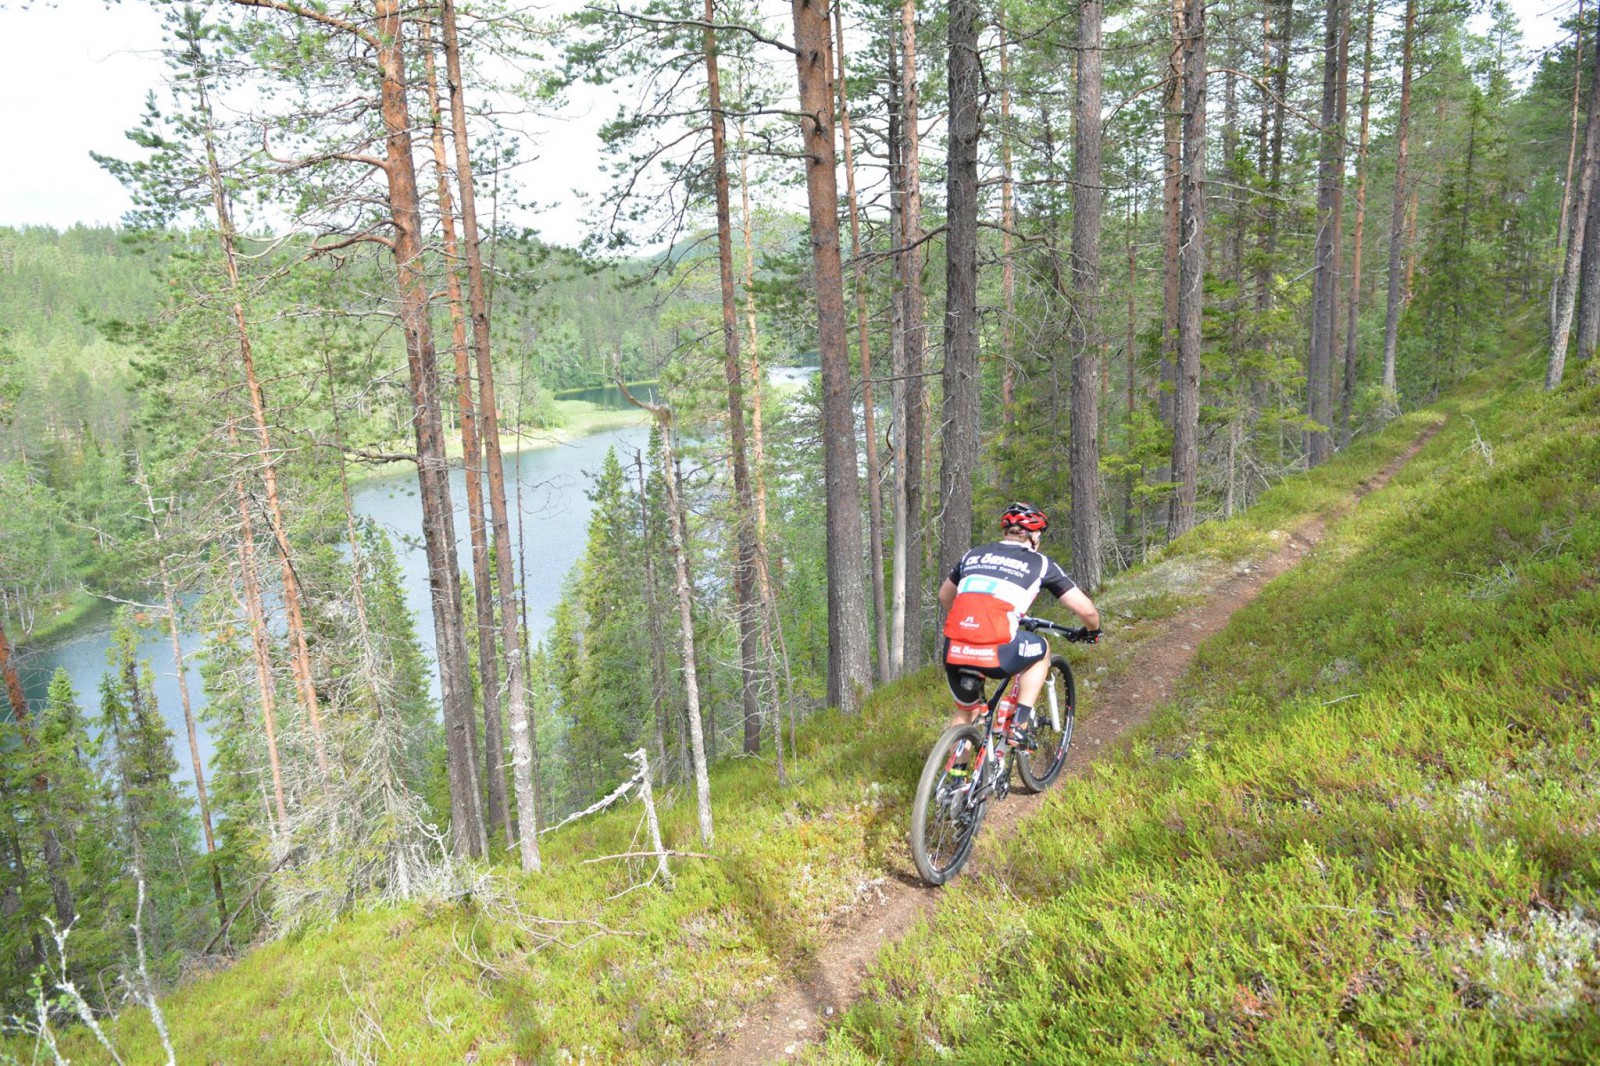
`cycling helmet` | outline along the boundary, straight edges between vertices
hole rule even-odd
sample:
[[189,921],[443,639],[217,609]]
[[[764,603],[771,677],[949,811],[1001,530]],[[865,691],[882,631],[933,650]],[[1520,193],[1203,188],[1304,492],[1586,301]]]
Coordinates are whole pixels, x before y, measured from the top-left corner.
[[1042,532],[1048,528],[1048,519],[1043,511],[1026,502],[1013,502],[1004,509],[1000,517],[1000,528],[1004,530],[1014,527],[1019,527],[1030,532]]

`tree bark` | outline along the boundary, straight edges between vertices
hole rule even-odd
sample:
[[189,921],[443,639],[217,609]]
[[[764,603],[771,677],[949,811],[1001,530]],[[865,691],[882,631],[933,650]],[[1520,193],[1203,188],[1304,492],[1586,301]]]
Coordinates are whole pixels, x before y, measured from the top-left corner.
[[255,369],[253,341],[245,311],[236,233],[214,143],[207,90],[203,78],[197,87],[197,101],[203,117],[208,182],[228,284],[236,342],[250,403],[269,526],[280,557],[286,622],[292,654],[292,670],[300,703],[308,718],[320,778],[325,787],[330,779],[329,759],[305,633],[301,590],[281,507],[264,393]]
[[[906,294],[907,252],[901,250],[891,260],[892,281],[890,306],[891,430],[893,469],[891,492],[893,526],[889,592],[891,676],[898,679],[905,671],[908,563],[907,542],[910,526],[906,501],[908,491],[906,442],[908,432]],[[904,163],[903,109],[897,46],[898,16],[887,37],[887,147],[890,206],[890,244],[897,249],[905,249],[906,170]]]
[[540,870],[537,801],[532,774],[537,725],[527,705],[526,669],[516,604],[510,528],[492,360],[489,315],[480,239],[454,0],[440,0],[439,8],[447,74],[468,280],[475,360],[479,384],[478,407],[486,460],[501,616],[501,637],[506,667],[509,728],[512,735],[513,787],[517,797],[519,858],[524,871]]
[[1365,36],[1357,166],[1358,171],[1344,357],[1340,412],[1340,447],[1348,447],[1353,431],[1352,423],[1359,350],[1357,335],[1359,323],[1364,226],[1368,169],[1367,151],[1368,146],[1376,0],[1368,0],[1365,16]]
[[972,546],[972,483],[977,468],[980,428],[977,291],[977,159],[980,124],[981,73],[977,51],[980,11],[976,0],[948,0],[948,102],[946,281],[946,305],[944,326],[943,415],[940,481],[941,533],[941,570],[950,566]]
[[491,572],[482,482],[482,452],[477,423],[477,406],[473,396],[467,328],[466,302],[461,287],[462,260],[458,243],[431,28],[426,19],[420,23],[430,121],[430,140],[435,162],[439,214],[446,268],[445,277],[454,357],[473,579],[480,680],[484,719],[483,743],[485,776],[487,780],[487,835],[502,835],[508,847],[515,843],[508,811],[504,772],[500,768],[504,755],[499,678],[496,647],[495,592]]
[[1307,363],[1307,416],[1314,425],[1306,431],[1307,465],[1316,466],[1330,458],[1332,417],[1331,375],[1337,305],[1344,142],[1343,86],[1346,55],[1345,10],[1349,0],[1328,0],[1325,29],[1315,264],[1309,353]]
[[1391,415],[1397,411],[1396,358],[1399,314],[1401,309],[1402,260],[1408,187],[1409,128],[1417,0],[1406,0],[1402,32],[1402,68],[1401,87],[1396,122],[1396,159],[1388,260],[1388,275],[1382,381],[1386,407]]
[[915,0],[903,0],[901,11],[901,166],[903,173],[902,294],[904,357],[904,435],[899,458],[905,465],[903,497],[898,501],[904,515],[904,558],[896,541],[896,560],[902,566],[902,577],[895,580],[904,587],[904,611],[901,673],[915,671],[923,662],[924,568],[924,538],[923,513],[927,410],[924,371],[927,344],[926,315],[922,276],[926,254],[923,239],[920,175],[920,125],[915,12]]
[[762,733],[761,714],[757,699],[757,605],[754,591],[756,547],[752,533],[753,503],[747,462],[742,372],[733,273],[732,231],[725,126],[714,28],[715,12],[712,0],[705,0],[705,25],[702,31],[708,90],[708,103],[712,140],[724,359],[730,444],[736,507],[736,558],[734,580],[740,642],[740,662],[745,754],[759,753]]
[[1195,525],[1198,481],[1198,417],[1203,295],[1205,215],[1206,0],[1186,0],[1183,29],[1185,53],[1182,175],[1177,384],[1174,407],[1173,478],[1177,483],[1169,510],[1168,535],[1175,538]]
[[1600,337],[1600,196],[1596,196],[1591,182],[1587,215],[1582,231],[1582,249],[1579,273],[1579,293],[1576,313],[1577,327],[1574,357],[1580,365],[1593,357]]
[[[286,798],[277,739],[276,690],[272,673],[270,643],[255,560],[254,522],[242,475],[235,470],[233,482],[240,522],[239,562],[247,625],[250,631],[253,657],[258,684],[263,724],[263,737],[266,748],[278,820],[281,826],[287,819]],[[237,453],[239,449],[236,423],[231,417],[227,424],[229,442]]]
[[881,472],[877,442],[876,413],[866,294],[861,255],[860,228],[850,116],[848,102],[842,5],[835,4],[833,10],[838,69],[837,82],[850,229],[857,328],[857,341],[861,370],[869,527],[868,562],[872,586],[874,630],[878,682],[890,681],[889,629],[884,579],[881,492]]
[[1100,474],[1098,393],[1102,374],[1099,325],[1100,241],[1104,204],[1101,103],[1103,55],[1101,38],[1102,0],[1084,0],[1080,3],[1074,158],[1074,204],[1071,255],[1070,341],[1072,354],[1071,467],[1072,499],[1071,523],[1073,572],[1079,585],[1092,592],[1101,584]]
[[216,851],[213,822],[194,715],[188,686],[185,661],[178,624],[178,601],[162,546],[163,536],[149,481],[141,460],[137,465],[137,478],[145,495],[157,557],[157,569],[167,614],[167,627],[172,649],[181,706],[184,718],[198,805],[214,895],[218,907],[219,923],[226,921],[228,911]]
[[[1178,341],[1180,310],[1181,211],[1183,156],[1183,118],[1186,80],[1184,65],[1188,50],[1183,27],[1186,0],[1171,0],[1170,18],[1172,39],[1168,62],[1168,88],[1164,119],[1165,164],[1163,187],[1164,218],[1163,225],[1164,267],[1163,284],[1163,325],[1161,345],[1161,379],[1158,397],[1158,409],[1161,420],[1176,436],[1175,395],[1177,389]],[[1170,470],[1158,472],[1158,481],[1168,481],[1172,475]]]
[[1015,228],[1012,131],[1011,127],[1012,97],[1008,40],[1004,0],[1000,0],[997,17],[1000,55],[1001,128],[1000,133],[1001,175],[1001,220],[1002,298],[1003,302],[1001,330],[1002,386],[1002,420],[1005,431],[1013,429],[1016,421],[1015,400],[1015,261],[1012,232]]
[[[385,132],[385,162],[388,206],[394,222],[393,249],[400,317],[408,358],[425,548],[443,702],[455,853],[465,858],[484,855],[488,845],[479,804],[480,788],[471,737],[473,715],[456,556],[456,542],[444,443],[438,369],[429,311],[431,300],[423,259],[421,209],[414,164],[407,87],[403,14],[398,0],[375,0],[381,115]],[[463,197],[463,225],[469,236],[475,232]],[[508,674],[514,674],[517,652],[507,647]],[[509,566],[510,547],[507,543],[501,566]],[[447,59],[450,53],[449,22],[445,24]],[[485,418],[485,434],[495,433]],[[462,188],[470,185],[463,174]]]
[[862,559],[859,492],[839,240],[830,25],[826,7],[818,0],[793,0],[793,14],[804,149],[823,394],[823,438],[826,505],[829,639],[828,698],[848,714],[857,710],[870,674]]
[[1594,70],[1588,100],[1588,113],[1584,146],[1579,167],[1579,182],[1561,275],[1558,279],[1556,309],[1553,318],[1550,356],[1546,379],[1546,389],[1555,389],[1564,377],[1566,356],[1582,258],[1586,253],[1588,218],[1591,212],[1591,198],[1596,196],[1597,172],[1600,168],[1600,46],[1590,49],[1594,54]]
[[1577,152],[1583,64],[1583,44],[1582,29],[1585,1],[1579,0],[1576,17],[1574,74],[1569,126],[1569,147],[1563,183],[1563,192],[1555,248],[1559,253],[1564,250],[1569,228],[1573,171]]

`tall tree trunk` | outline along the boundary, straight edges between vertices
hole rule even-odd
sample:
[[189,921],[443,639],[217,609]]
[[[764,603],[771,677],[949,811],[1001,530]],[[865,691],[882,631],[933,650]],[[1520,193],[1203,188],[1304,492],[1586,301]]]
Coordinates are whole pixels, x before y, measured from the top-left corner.
[[883,683],[891,679],[888,637],[889,630],[885,590],[881,495],[881,472],[877,442],[876,413],[867,306],[866,285],[864,281],[854,158],[848,102],[842,5],[835,4],[833,10],[838,69],[838,97],[847,191],[857,328],[857,340],[861,369],[869,526],[868,562],[873,592],[874,628],[878,680]]
[[325,737],[306,637],[302,606],[302,594],[280,502],[274,457],[264,395],[255,367],[253,341],[245,310],[236,233],[214,142],[207,89],[203,78],[197,88],[197,101],[201,112],[211,198],[228,283],[235,337],[250,404],[269,526],[279,553],[282,572],[282,595],[292,656],[291,665],[301,706],[308,718],[319,775],[324,786],[329,782],[330,769]]
[[1099,488],[1098,390],[1102,373],[1099,324],[1100,238],[1104,204],[1101,107],[1103,54],[1101,40],[1102,0],[1082,0],[1080,6],[1074,161],[1074,202],[1071,259],[1070,339],[1072,355],[1071,468],[1072,496],[1071,526],[1073,572],[1079,585],[1091,591],[1099,587],[1102,575]]
[[943,416],[940,481],[941,533],[941,569],[947,568],[971,547],[973,530],[972,483],[977,470],[980,429],[980,388],[978,358],[977,272],[978,155],[981,79],[978,46],[980,10],[976,0],[948,0],[948,103],[946,281],[946,305],[944,325]]
[[[456,555],[456,542],[443,431],[439,376],[429,311],[431,300],[423,258],[422,223],[411,136],[412,123],[407,95],[404,23],[399,0],[375,0],[381,115],[386,136],[383,172],[387,180],[388,205],[394,222],[393,248],[400,316],[408,358],[424,539],[443,700],[455,854],[462,857],[483,856],[488,844],[479,804],[480,786],[471,738],[473,714]],[[476,230],[463,194],[463,226],[470,240]],[[507,648],[508,674],[516,675],[517,651]],[[447,62],[451,54],[451,24],[447,19],[444,30]],[[493,440],[495,431],[485,416],[484,434]],[[507,543],[501,566],[509,566],[511,551]],[[512,582],[503,579],[503,596]],[[474,320],[481,305],[474,299]],[[464,172],[462,189],[471,184]],[[451,10],[444,0],[441,15]]]
[[1388,255],[1388,274],[1382,383],[1387,411],[1392,414],[1397,410],[1396,358],[1399,314],[1401,310],[1402,258],[1408,188],[1409,124],[1417,0],[1406,0],[1402,32],[1402,77],[1395,132],[1396,157],[1393,200]]
[[[47,817],[40,827],[42,846],[57,923],[63,930],[77,918],[74,898],[65,871],[65,860],[56,830]],[[38,742],[31,725],[31,718],[12,648],[0,617],[0,680],[4,685],[13,719],[21,730],[25,747],[31,752],[37,752]],[[42,771],[33,777],[31,788],[35,793],[48,794],[50,788],[48,778]]]
[[1575,357],[1579,364],[1593,358],[1600,336],[1600,200],[1591,184],[1586,221],[1583,225],[1582,246],[1579,274],[1579,293],[1576,312],[1577,323]]
[[454,0],[440,0],[439,8],[447,74],[468,281],[475,360],[479,384],[478,407],[486,460],[501,616],[501,635],[506,667],[509,728],[512,735],[513,786],[517,797],[519,858],[524,871],[540,870],[537,803],[532,776],[537,725],[527,705],[526,672],[515,595],[515,580],[512,564],[513,551],[507,502],[492,359],[489,316],[476,205]]
[[[276,688],[271,666],[270,641],[255,558],[254,521],[242,474],[236,470],[232,476],[240,524],[240,540],[237,551],[247,624],[250,632],[263,721],[263,738],[268,759],[278,824],[283,825],[288,818],[281,762],[277,743]],[[229,444],[235,452],[239,451],[237,424],[231,417],[227,424]]]
[[1177,537],[1195,525],[1198,481],[1198,418],[1203,294],[1205,214],[1206,40],[1206,0],[1186,0],[1183,30],[1185,48],[1183,142],[1177,386],[1174,409],[1175,428],[1171,474],[1177,485],[1169,511],[1168,536]]
[[216,850],[213,822],[205,779],[204,765],[199,746],[196,723],[189,692],[185,660],[178,625],[178,600],[167,563],[160,521],[147,475],[141,459],[136,458],[136,476],[145,496],[157,558],[157,569],[167,615],[167,625],[195,784],[198,806],[215,901],[218,907],[219,923],[226,924],[228,912]]
[[[1180,308],[1180,247],[1183,153],[1183,115],[1186,80],[1183,67],[1187,50],[1183,29],[1185,0],[1171,0],[1170,20],[1172,39],[1168,62],[1168,86],[1164,118],[1164,162],[1163,201],[1164,205],[1163,238],[1164,255],[1163,324],[1161,348],[1161,382],[1158,397],[1158,410],[1162,423],[1175,432],[1175,395],[1177,388],[1178,343]],[[1158,471],[1158,481],[1170,480],[1170,470]]]
[[430,137],[437,179],[438,207],[446,266],[445,277],[452,336],[472,564],[480,681],[484,718],[484,775],[487,780],[487,835],[502,835],[508,847],[514,844],[502,766],[504,758],[495,617],[495,592],[491,571],[482,482],[481,443],[479,439],[477,409],[473,394],[467,328],[466,302],[461,287],[462,260],[458,245],[431,27],[425,19],[420,23],[430,121]]
[[760,751],[762,731],[756,674],[758,653],[757,618],[758,607],[754,593],[756,547],[752,530],[753,506],[746,451],[743,386],[733,272],[732,230],[725,127],[715,37],[713,0],[706,0],[703,36],[713,154],[713,180],[715,193],[723,342],[730,445],[737,513],[735,534],[737,551],[734,579],[740,638],[740,658],[745,754],[754,754]]
[[[699,829],[702,842],[710,846],[714,838],[707,760],[699,687],[699,674],[693,618],[692,588],[689,576],[687,553],[687,535],[684,527],[673,446],[673,431],[670,408],[640,404],[653,414],[661,427],[661,475],[666,494],[669,540],[675,567],[675,589],[680,625],[680,650],[687,704],[686,718],[689,731],[693,773],[695,780]],[[616,377],[621,387],[620,370]]]
[[827,10],[820,0],[793,0],[797,70],[802,118],[800,125],[804,147],[823,398],[823,441],[826,502],[829,644],[828,693],[830,700],[848,713],[857,710],[870,674],[863,574],[859,492],[839,239],[837,181],[833,121],[834,91],[831,82],[831,31]]
[[927,337],[923,276],[925,256],[920,178],[920,128],[916,33],[916,0],[903,0],[901,11],[901,162],[904,183],[902,247],[907,249],[902,263],[903,297],[905,434],[901,451],[905,469],[903,507],[905,515],[904,587],[905,591],[904,628],[901,658],[903,672],[915,671],[923,661],[923,618],[925,605],[923,504],[925,492],[925,442],[927,438],[927,390],[924,377]]
[[1313,425],[1306,433],[1307,465],[1319,465],[1331,456],[1332,398],[1330,390],[1335,327],[1340,250],[1341,195],[1344,148],[1342,100],[1346,51],[1345,11],[1348,0],[1328,0],[1326,13],[1319,163],[1316,251],[1310,343],[1307,364],[1307,414]]
[[[1600,168],[1600,47],[1594,47],[1594,70],[1588,100],[1588,116],[1578,178],[1578,186],[1561,276],[1558,278],[1556,308],[1553,318],[1550,356],[1546,379],[1546,389],[1553,389],[1559,385],[1564,374],[1568,342],[1582,259],[1587,255],[1587,232],[1592,198],[1596,197],[1597,172]],[[1600,31],[1595,38],[1600,43]]]
[[[892,281],[890,306],[891,430],[894,469],[891,490],[893,531],[889,589],[891,677],[899,678],[905,672],[906,620],[908,605],[908,535],[912,525],[906,504],[908,489],[908,397],[906,305],[906,271],[908,252],[898,250],[891,260]],[[890,244],[900,250],[907,246],[905,219],[906,168],[904,162],[903,108],[897,45],[900,20],[896,17],[887,38],[887,148],[890,201]]]
[[1351,441],[1354,400],[1358,363],[1358,329],[1362,273],[1362,257],[1368,169],[1367,152],[1368,147],[1374,31],[1377,0],[1368,0],[1365,16],[1365,36],[1357,161],[1358,177],[1356,196],[1350,282],[1348,302],[1340,412],[1340,447],[1347,447]]
[[1002,385],[1002,409],[1003,427],[1008,432],[1015,427],[1015,260],[1013,248],[1013,231],[1015,227],[1012,131],[1011,126],[1012,104],[1009,51],[1004,0],[1000,0],[997,18],[1000,54],[1001,130],[1001,220],[1002,298],[1003,302],[1001,330]]
[[1558,217],[1558,230],[1555,245],[1556,252],[1562,252],[1567,238],[1570,220],[1569,211],[1572,200],[1572,181],[1577,150],[1583,65],[1583,39],[1582,32],[1585,1],[1579,0],[1576,17],[1574,73],[1569,125],[1569,148],[1562,189],[1563,193],[1561,207]]

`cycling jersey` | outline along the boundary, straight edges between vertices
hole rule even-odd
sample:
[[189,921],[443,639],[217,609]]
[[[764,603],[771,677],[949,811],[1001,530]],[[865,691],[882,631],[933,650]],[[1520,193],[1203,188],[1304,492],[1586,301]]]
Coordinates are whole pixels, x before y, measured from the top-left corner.
[[965,553],[948,574],[958,590],[942,632],[956,645],[992,646],[1006,644],[1015,639],[1019,620],[1043,588],[1058,598],[1076,587],[1061,567],[1048,557],[1024,544],[1012,541],[1001,541],[974,548]]

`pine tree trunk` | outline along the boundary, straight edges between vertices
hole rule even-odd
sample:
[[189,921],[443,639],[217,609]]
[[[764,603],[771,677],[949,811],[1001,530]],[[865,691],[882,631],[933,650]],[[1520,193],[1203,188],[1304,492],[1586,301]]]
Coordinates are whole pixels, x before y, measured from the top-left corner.
[[1376,0],[1368,0],[1365,17],[1365,36],[1357,166],[1358,171],[1344,357],[1344,366],[1340,410],[1340,447],[1347,447],[1352,439],[1352,422],[1358,362],[1358,334],[1362,272],[1362,260],[1368,167],[1367,152],[1368,146]]
[[1332,396],[1330,390],[1335,327],[1340,250],[1341,195],[1344,148],[1343,77],[1347,38],[1344,13],[1349,0],[1328,0],[1325,27],[1316,249],[1310,343],[1307,364],[1307,414],[1314,426],[1306,431],[1307,464],[1315,467],[1331,456]]
[[[487,843],[479,802],[480,784],[471,738],[473,713],[456,556],[456,542],[443,431],[439,376],[429,311],[431,300],[423,261],[422,222],[412,147],[402,13],[398,0],[375,0],[381,115],[385,132],[385,171],[389,209],[394,223],[393,246],[400,317],[408,359],[424,538],[444,711],[455,854],[474,858],[485,854]],[[475,232],[463,194],[463,225],[470,238]],[[507,647],[508,674],[515,676],[517,652]],[[445,29],[447,58],[450,52],[449,22]],[[502,565],[509,566],[510,547],[507,543]],[[485,418],[485,435],[495,433]],[[502,596],[512,584],[505,579]],[[471,184],[463,173],[463,189]],[[450,10],[446,0],[440,14]],[[474,319],[480,307],[474,300]]]
[[972,545],[972,482],[977,470],[980,424],[977,288],[978,145],[980,128],[981,73],[978,53],[979,7],[975,0],[948,0],[948,101],[946,281],[946,307],[944,319],[943,419],[940,480],[941,536],[941,571],[956,562]]
[[[1163,191],[1164,214],[1163,231],[1164,262],[1163,289],[1163,325],[1161,347],[1161,385],[1158,395],[1158,409],[1161,422],[1176,433],[1175,398],[1177,387],[1180,304],[1180,244],[1183,158],[1183,116],[1186,79],[1184,65],[1187,49],[1183,29],[1185,0],[1171,0],[1170,20],[1172,37],[1167,74],[1169,82],[1164,117],[1164,143],[1165,149]],[[1157,481],[1168,481],[1173,477],[1169,468],[1157,472]]]
[[245,311],[236,234],[212,133],[208,95],[203,82],[198,87],[198,104],[203,116],[204,136],[210,192],[228,283],[235,337],[250,403],[269,527],[279,553],[282,572],[282,594],[292,655],[291,664],[300,703],[308,718],[320,779],[325,787],[330,779],[329,759],[305,633],[301,590],[279,498],[275,464],[263,390],[255,369],[252,337]]
[[839,240],[830,25],[826,7],[818,0],[793,0],[797,70],[802,118],[800,125],[804,147],[823,398],[823,438],[826,503],[829,641],[828,700],[848,713],[858,710],[870,672],[864,588],[858,478]]
[[[901,166],[904,184],[902,245],[906,250],[902,260],[904,363],[904,431],[900,459],[905,464],[904,491],[899,503],[904,515],[903,579],[904,611],[901,673],[915,671],[923,663],[923,619],[925,603],[923,583],[924,534],[923,513],[927,409],[924,371],[927,340],[925,304],[922,277],[926,254],[923,239],[920,176],[920,130],[915,13],[915,0],[903,0],[901,11]],[[897,561],[901,554],[897,541]]]
[[519,858],[524,871],[540,870],[537,803],[533,780],[534,751],[537,741],[535,720],[527,705],[526,669],[516,604],[512,545],[491,350],[490,325],[478,222],[454,0],[440,0],[439,11],[445,56],[468,283],[475,361],[479,384],[478,408],[486,459],[501,616],[501,638],[506,667],[508,716],[512,738],[513,787],[517,797]]
[[471,554],[479,663],[479,675],[484,717],[483,746],[485,776],[487,780],[487,835],[504,837],[507,847],[514,845],[502,765],[505,750],[501,727],[501,702],[495,636],[495,591],[491,573],[482,481],[482,467],[476,403],[473,396],[467,329],[466,303],[461,286],[462,260],[458,244],[438,86],[431,25],[425,20],[420,23],[430,121],[430,138],[437,178],[438,207],[445,262],[446,293],[451,324]]
[[[287,821],[285,790],[277,740],[276,689],[272,673],[270,645],[259,579],[255,563],[254,522],[242,475],[235,471],[233,481],[240,523],[240,542],[237,551],[244,597],[246,620],[251,637],[253,658],[258,684],[263,724],[263,737],[267,754],[278,821],[281,826]],[[227,424],[229,444],[237,455],[240,451],[236,422],[231,417]]]
[[1406,0],[1402,34],[1402,77],[1395,132],[1396,156],[1393,201],[1388,256],[1388,274],[1382,385],[1386,406],[1391,414],[1397,410],[1396,358],[1399,314],[1401,310],[1402,261],[1408,188],[1409,124],[1417,0]]
[[[1597,197],[1597,172],[1600,168],[1600,47],[1594,47],[1594,70],[1588,100],[1588,116],[1585,133],[1585,140],[1578,172],[1578,187],[1572,210],[1573,220],[1570,227],[1561,276],[1557,280],[1557,296],[1552,331],[1550,356],[1546,379],[1546,389],[1555,389],[1563,379],[1570,330],[1580,273],[1587,250],[1587,231],[1592,199]],[[1600,31],[1595,39],[1600,42]]]
[[[891,263],[892,278],[890,307],[891,435],[894,468],[891,489],[893,531],[889,589],[891,677],[898,678],[905,673],[906,617],[908,602],[908,563],[907,542],[910,526],[906,502],[908,489],[907,470],[908,399],[906,307],[906,252],[894,254]],[[906,246],[905,208],[906,170],[904,163],[903,110],[899,68],[897,64],[897,19],[887,36],[887,147],[890,200],[890,244],[898,249]]]
[[1169,510],[1168,536],[1177,537],[1195,525],[1198,481],[1198,419],[1203,293],[1205,217],[1206,0],[1186,0],[1183,29],[1184,49],[1184,91],[1177,385],[1174,408],[1174,435],[1172,475],[1177,485]]
[[1074,157],[1074,203],[1071,258],[1070,337],[1072,357],[1071,459],[1072,505],[1071,517],[1073,573],[1079,585],[1093,592],[1101,583],[1100,473],[1098,392],[1102,372],[1099,323],[1100,243],[1104,198],[1102,164],[1101,99],[1103,57],[1101,41],[1102,0],[1082,0],[1080,11]]
[[692,766],[696,787],[698,822],[702,844],[711,845],[714,839],[705,738],[702,722],[691,585],[689,577],[686,542],[672,441],[673,433],[670,411],[663,406],[652,409],[661,427],[661,473],[667,498],[669,542],[673,553],[675,569],[675,588],[680,624],[680,652],[686,695]]
[[746,450],[742,372],[733,273],[732,230],[725,127],[714,29],[715,13],[711,0],[705,0],[705,26],[702,31],[708,90],[708,107],[711,127],[725,374],[732,473],[735,488],[736,530],[735,596],[740,638],[740,664],[745,754],[756,754],[760,751],[762,730],[756,678],[758,605],[754,594],[756,546],[751,526],[754,516]]
[[1576,312],[1577,326],[1574,358],[1580,365],[1593,357],[1600,337],[1600,200],[1591,184],[1587,215],[1582,230],[1582,249],[1579,273],[1579,293]]
[[1569,229],[1573,172],[1577,152],[1583,64],[1583,39],[1582,32],[1585,1],[1579,0],[1576,17],[1574,73],[1569,125],[1569,148],[1562,187],[1563,191],[1555,248],[1557,252],[1563,252]]
[[137,479],[145,495],[157,557],[157,569],[167,615],[167,625],[189,749],[203,836],[220,923],[226,923],[228,912],[216,850],[213,821],[195,720],[188,685],[185,661],[178,624],[178,602],[162,545],[163,537],[152,491],[141,460],[136,460]]
[[868,563],[872,585],[874,632],[878,681],[883,684],[891,679],[888,635],[889,631],[885,590],[881,495],[881,472],[877,442],[877,428],[866,292],[863,270],[853,146],[848,102],[842,5],[835,4],[833,11],[838,69],[837,84],[846,180],[857,326],[857,341],[861,370],[869,527]]
[[1013,183],[1013,155],[1011,122],[1012,104],[1009,52],[1004,0],[1000,0],[997,18],[999,36],[1001,95],[1001,208],[1002,310],[1001,335],[1002,381],[1002,416],[1004,429],[1008,432],[1014,429],[1016,420],[1015,399],[1015,272],[1013,233],[1015,222]]

